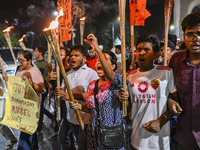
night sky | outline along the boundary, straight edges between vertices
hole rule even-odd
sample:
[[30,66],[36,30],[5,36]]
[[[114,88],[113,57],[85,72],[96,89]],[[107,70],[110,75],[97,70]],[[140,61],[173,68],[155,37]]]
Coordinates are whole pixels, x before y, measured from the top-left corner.
[[[13,32],[16,32],[20,38],[23,34],[27,34],[32,37],[33,32],[35,37],[34,39],[34,43],[38,44],[37,42],[43,37],[42,30],[49,25],[50,22],[55,18],[52,13],[56,8],[56,0],[17,0],[19,1],[13,0],[5,1],[1,1],[0,10],[0,26],[9,26],[14,25],[15,28]],[[110,28],[109,26],[110,22],[115,20],[118,15],[118,9],[117,0],[76,0],[76,2],[82,4],[86,16],[88,16],[88,20],[86,21],[87,27],[90,29],[85,29],[86,34],[92,32],[96,31],[98,36],[104,36],[101,32],[94,28],[98,28],[98,30],[102,30],[102,32],[111,32],[109,28],[106,31],[105,27]],[[146,19],[146,23],[144,27],[135,27],[135,34],[138,35],[146,33],[152,33],[157,34],[160,39],[162,39],[164,35],[164,0],[147,0],[147,10],[153,15]],[[129,36],[129,17],[130,16],[126,15],[126,35]],[[116,37],[120,29],[116,28],[120,25],[115,25],[115,35]],[[73,25],[77,31],[76,35],[78,36],[79,28],[78,24]],[[128,15],[128,0],[126,10]],[[27,44],[31,45],[30,44],[31,42],[27,40]],[[79,36],[74,40],[79,40]],[[5,23],[5,20],[7,20],[8,24]]]

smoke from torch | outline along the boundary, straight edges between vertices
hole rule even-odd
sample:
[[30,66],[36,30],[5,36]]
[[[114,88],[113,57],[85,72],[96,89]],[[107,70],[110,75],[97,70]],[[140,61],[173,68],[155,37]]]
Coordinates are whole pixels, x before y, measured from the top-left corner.
[[23,48],[24,51],[26,48],[26,47],[23,42],[24,37],[26,37],[26,35],[23,35],[21,39],[18,41],[20,46]]

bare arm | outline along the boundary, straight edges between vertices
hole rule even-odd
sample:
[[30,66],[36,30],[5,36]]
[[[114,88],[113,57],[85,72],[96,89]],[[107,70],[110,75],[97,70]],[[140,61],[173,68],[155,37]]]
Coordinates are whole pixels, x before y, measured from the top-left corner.
[[98,45],[98,41],[96,37],[95,38],[94,33],[93,35],[92,33],[88,35],[87,38],[88,39],[92,39],[93,41],[91,42],[85,39],[85,42],[91,45],[91,47],[93,47],[96,51],[99,57],[99,59],[101,63],[104,73],[106,77],[110,82],[114,81],[115,75],[113,69],[109,63],[107,61]]
[[38,84],[34,83],[31,79],[26,76],[22,76],[23,79],[27,80],[32,87],[33,89],[39,93],[45,92],[44,85],[45,87],[44,83]]
[[146,130],[150,132],[155,133],[159,132],[164,125],[173,117],[173,113],[172,115],[169,110],[167,111],[156,120],[149,121],[149,122],[142,126],[146,129]]
[[183,110],[182,109],[179,104],[179,99],[178,94],[170,94],[168,100],[168,107],[171,113],[172,113],[176,116],[179,116]]

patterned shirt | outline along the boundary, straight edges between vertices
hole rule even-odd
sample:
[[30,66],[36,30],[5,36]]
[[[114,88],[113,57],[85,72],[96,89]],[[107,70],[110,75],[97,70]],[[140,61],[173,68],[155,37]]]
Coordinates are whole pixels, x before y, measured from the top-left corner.
[[[97,112],[95,108],[94,91],[95,85],[95,81],[90,82],[87,92],[87,99],[86,103],[88,108],[90,108],[91,112],[91,116],[90,121],[88,125],[87,135],[88,141],[87,139],[88,149],[91,150],[95,150],[96,148],[96,136],[98,128],[99,123],[110,127],[119,125],[123,123],[123,125],[125,130],[125,132],[127,128],[125,122],[123,121],[122,110],[122,106],[120,101],[119,103],[118,94],[119,91],[122,86],[122,76],[119,74],[115,74],[115,78],[113,82],[112,83],[107,80],[104,83],[100,88],[96,96],[98,100],[99,106],[99,121],[97,118]],[[128,149],[129,146],[128,141],[128,135],[126,131],[125,134],[123,138],[125,139],[125,145],[126,146],[121,149]]]
[[183,144],[190,148],[192,147],[195,141],[198,145],[200,149],[200,65],[196,66],[192,64],[188,61],[188,50],[186,50],[179,52],[175,53],[171,59],[169,66],[170,65],[174,71],[175,80],[180,99],[180,104],[183,110],[181,114],[178,118],[178,120],[176,130],[176,140],[181,144]]

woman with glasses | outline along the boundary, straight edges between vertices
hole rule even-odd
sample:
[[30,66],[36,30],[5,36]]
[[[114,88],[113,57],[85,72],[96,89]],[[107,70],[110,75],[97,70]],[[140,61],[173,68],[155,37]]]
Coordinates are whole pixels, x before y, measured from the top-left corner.
[[[16,76],[19,76],[28,81],[37,94],[40,100],[40,94],[43,92],[45,92],[45,87],[43,78],[41,73],[37,68],[32,65],[32,53],[26,50],[22,50],[24,51],[19,52],[18,56],[18,60],[19,66],[17,67]],[[37,134],[35,133],[32,135],[26,134],[28,133],[21,132],[20,134],[18,146],[18,150],[35,150],[39,149],[38,147]]]

